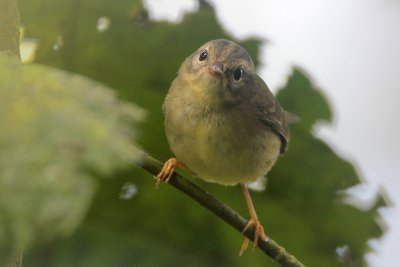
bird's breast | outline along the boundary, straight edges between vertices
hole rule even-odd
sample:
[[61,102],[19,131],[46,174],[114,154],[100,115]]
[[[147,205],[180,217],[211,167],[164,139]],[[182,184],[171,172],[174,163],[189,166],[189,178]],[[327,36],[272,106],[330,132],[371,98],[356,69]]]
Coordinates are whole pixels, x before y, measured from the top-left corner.
[[218,110],[206,106],[200,107],[190,103],[176,103],[168,107],[171,103],[166,102],[165,114],[167,118],[165,122],[167,137],[172,150],[178,159],[186,164],[191,171],[201,178],[208,181],[231,185],[254,180],[266,174],[275,162],[279,154],[280,140],[276,134],[264,127],[257,127],[257,121],[248,114],[243,114],[240,109]]

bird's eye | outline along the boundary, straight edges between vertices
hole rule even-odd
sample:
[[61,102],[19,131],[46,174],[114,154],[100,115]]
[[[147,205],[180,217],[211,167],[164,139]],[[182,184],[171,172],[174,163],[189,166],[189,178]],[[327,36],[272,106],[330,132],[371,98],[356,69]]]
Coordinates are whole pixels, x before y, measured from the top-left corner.
[[233,72],[233,77],[235,81],[239,81],[241,79],[243,72],[243,70],[239,68],[237,69]]
[[207,59],[208,55],[208,51],[206,50],[205,50],[201,52],[199,56],[199,61],[203,61]]

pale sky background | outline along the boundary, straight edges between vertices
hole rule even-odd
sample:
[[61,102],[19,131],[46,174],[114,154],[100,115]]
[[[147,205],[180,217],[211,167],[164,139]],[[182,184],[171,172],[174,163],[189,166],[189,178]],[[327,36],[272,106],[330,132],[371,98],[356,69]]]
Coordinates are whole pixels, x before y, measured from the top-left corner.
[[[227,31],[231,33],[238,39],[253,36],[265,38],[269,41],[263,48],[261,58],[263,64],[259,70],[260,76],[268,83],[271,90],[275,91],[285,83],[293,65],[301,66],[313,79],[315,84],[322,89],[329,99],[334,109],[335,125],[321,125],[316,130],[316,134],[330,144],[341,156],[353,161],[358,167],[359,174],[366,180],[366,185],[354,191],[360,199],[367,199],[382,185],[393,202],[394,207],[381,212],[390,229],[381,241],[374,241],[369,244],[378,252],[369,254],[367,258],[371,266],[378,267],[394,266],[400,246],[400,179],[399,175],[400,155],[400,118],[400,62],[400,0],[329,0],[325,1],[309,0],[298,1],[282,0],[278,1],[236,0],[208,0],[216,9],[218,18]],[[182,17],[182,11],[194,11],[197,7],[197,2],[193,0],[144,0],[152,18],[179,21]]]

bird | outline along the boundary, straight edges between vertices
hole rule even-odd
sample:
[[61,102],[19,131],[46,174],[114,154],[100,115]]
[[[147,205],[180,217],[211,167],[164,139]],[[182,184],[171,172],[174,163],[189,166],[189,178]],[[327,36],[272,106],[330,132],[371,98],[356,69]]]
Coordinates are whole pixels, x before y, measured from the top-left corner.
[[[253,61],[247,51],[243,47],[232,41],[224,39],[215,39],[204,44],[184,60],[179,69],[176,77],[171,84],[162,107],[165,118],[164,122],[166,135],[170,148],[175,156],[166,161],[156,178],[157,187],[163,182],[168,182],[174,172],[178,167],[188,171],[195,176],[206,181],[228,186],[240,184],[249,212],[250,218],[242,232],[254,226],[254,239],[253,250],[257,245],[260,238],[268,240],[263,227],[259,220],[250,195],[247,184],[265,176],[270,170],[280,156],[286,152],[290,138],[289,128],[285,112],[264,81],[256,72]],[[241,246],[239,256],[247,249],[250,240],[246,237]]]

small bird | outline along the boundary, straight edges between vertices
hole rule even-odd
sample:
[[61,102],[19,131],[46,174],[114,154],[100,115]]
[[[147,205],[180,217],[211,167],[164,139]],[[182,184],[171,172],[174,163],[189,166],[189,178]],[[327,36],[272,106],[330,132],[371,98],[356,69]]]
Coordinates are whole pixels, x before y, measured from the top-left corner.
[[[243,230],[244,233],[250,226],[255,228],[254,247],[257,246],[259,238],[267,240],[263,227],[258,218],[246,184],[266,175],[281,154],[286,151],[289,140],[289,131],[285,113],[264,82],[256,73],[252,59],[244,48],[231,41],[223,39],[208,41],[185,60],[180,67],[177,75],[170,87],[163,106],[166,134],[171,150],[176,156],[166,161],[161,171],[156,177],[158,186],[162,181],[167,182],[177,167],[185,169],[194,175],[206,181],[218,183],[224,185],[241,185],[251,218]],[[246,238],[241,246],[240,255],[246,250],[250,239]]]

